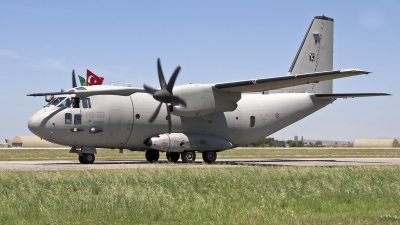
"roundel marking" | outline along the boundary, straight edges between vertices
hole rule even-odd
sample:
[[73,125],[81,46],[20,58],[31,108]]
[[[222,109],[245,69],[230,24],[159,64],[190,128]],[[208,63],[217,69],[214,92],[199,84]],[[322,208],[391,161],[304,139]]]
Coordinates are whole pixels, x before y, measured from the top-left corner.
[[278,120],[279,117],[279,113],[276,113],[275,116]]

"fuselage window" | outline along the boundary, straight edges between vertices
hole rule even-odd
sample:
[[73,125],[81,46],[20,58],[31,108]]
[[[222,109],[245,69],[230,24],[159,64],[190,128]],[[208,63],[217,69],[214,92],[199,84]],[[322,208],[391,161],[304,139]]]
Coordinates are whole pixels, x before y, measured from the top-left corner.
[[255,125],[255,116],[251,116],[250,119],[250,126],[252,129]]
[[74,125],[81,125],[81,116],[82,118],[81,114],[75,114],[74,117]]
[[82,107],[85,108],[91,108],[91,105],[90,98],[83,98],[82,101]]
[[72,114],[70,113],[65,113],[65,124],[67,125],[71,125],[72,123]]

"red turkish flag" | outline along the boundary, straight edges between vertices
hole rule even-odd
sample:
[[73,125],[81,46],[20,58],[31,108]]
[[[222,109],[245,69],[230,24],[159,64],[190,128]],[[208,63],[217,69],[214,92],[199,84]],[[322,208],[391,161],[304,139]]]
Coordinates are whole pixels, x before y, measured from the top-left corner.
[[97,85],[101,85],[103,82],[104,78],[102,77],[100,77],[96,75],[89,70],[87,68],[87,74],[86,85],[88,86]]

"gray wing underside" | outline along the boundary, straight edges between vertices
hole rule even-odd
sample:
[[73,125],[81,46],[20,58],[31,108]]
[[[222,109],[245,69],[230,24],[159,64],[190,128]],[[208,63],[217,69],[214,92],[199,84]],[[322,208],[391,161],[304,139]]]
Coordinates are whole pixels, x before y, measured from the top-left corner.
[[323,81],[341,78],[371,73],[363,70],[353,69],[347,69],[345,70],[327,71],[323,72],[309,73],[278,77],[258,79],[243,81],[224,83],[215,84],[214,87],[219,90],[229,92],[259,92],[263,91],[274,90],[287,87],[295,86],[303,84],[316,83]]
[[389,96],[392,94],[382,93],[338,93],[336,94],[315,94],[315,97],[319,99],[334,99],[341,98],[345,99],[348,98],[365,97],[382,96]]

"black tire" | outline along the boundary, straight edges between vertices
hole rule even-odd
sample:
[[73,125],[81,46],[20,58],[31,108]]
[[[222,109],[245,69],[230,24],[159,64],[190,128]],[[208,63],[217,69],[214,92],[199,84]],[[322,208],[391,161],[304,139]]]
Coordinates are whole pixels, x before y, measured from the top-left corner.
[[196,158],[196,153],[193,151],[185,151],[181,153],[182,162],[185,163],[194,163]]
[[207,163],[208,163],[210,164],[215,163],[217,157],[217,153],[214,151],[206,151],[202,153],[203,160]]
[[158,161],[159,157],[159,151],[149,150],[147,150],[145,154],[146,160],[150,163],[154,163]]
[[170,162],[176,163],[179,159],[180,158],[180,154],[175,152],[167,152],[166,155],[167,160]]
[[96,155],[92,154],[83,153],[81,157],[82,157],[83,164],[92,164],[95,160],[95,156]]
[[79,155],[78,158],[78,159],[81,164],[85,164],[83,157],[84,156]]

